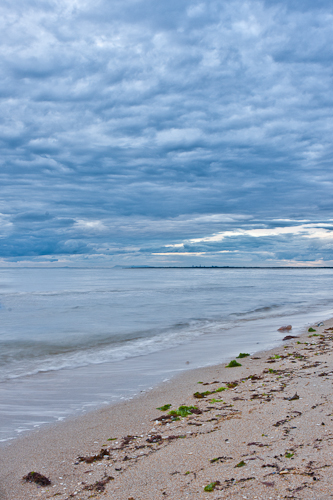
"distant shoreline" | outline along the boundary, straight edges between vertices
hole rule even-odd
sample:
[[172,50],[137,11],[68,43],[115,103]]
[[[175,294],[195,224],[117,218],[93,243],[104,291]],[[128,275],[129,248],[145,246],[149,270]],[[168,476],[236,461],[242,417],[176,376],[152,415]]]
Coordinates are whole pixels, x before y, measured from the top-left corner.
[[303,269],[301,270],[308,269],[333,269],[333,266],[310,267],[290,266],[257,266],[120,266],[117,268],[126,269]]
[[47,265],[43,266],[39,265],[40,266],[31,265],[33,266],[0,266],[0,270],[14,269],[18,270],[23,269],[72,269],[70,270],[79,269],[135,269],[203,269],[275,269],[279,270],[292,269],[298,269],[302,270],[317,269],[333,269],[333,266],[144,266],[146,265],[138,266],[123,266],[119,265],[113,266],[51,266]]

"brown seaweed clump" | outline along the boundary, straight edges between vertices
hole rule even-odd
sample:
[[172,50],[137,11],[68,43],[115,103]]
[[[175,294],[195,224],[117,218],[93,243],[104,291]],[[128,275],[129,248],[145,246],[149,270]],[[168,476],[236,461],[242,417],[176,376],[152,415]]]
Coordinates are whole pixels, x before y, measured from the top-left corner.
[[31,471],[33,472],[30,472],[25,476],[22,478],[27,482],[33,482],[41,486],[47,486],[51,485],[51,483],[50,479],[37,472]]
[[111,476],[109,476],[104,479],[96,482],[94,484],[85,486],[84,489],[84,490],[100,492],[104,492],[106,484],[115,479]]

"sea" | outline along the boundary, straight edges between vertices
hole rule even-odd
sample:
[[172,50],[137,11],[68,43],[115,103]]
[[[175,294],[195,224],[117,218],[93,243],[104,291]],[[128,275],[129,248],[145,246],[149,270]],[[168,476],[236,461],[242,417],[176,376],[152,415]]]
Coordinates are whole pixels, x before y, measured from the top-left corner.
[[258,269],[202,268],[1,268],[0,273],[0,442],[4,444],[43,425],[60,421],[124,399],[130,399],[186,370],[225,362],[243,352],[253,353],[281,345],[284,334],[277,330],[283,325],[292,324],[292,334],[297,335],[308,325],[326,320],[333,316],[333,269],[303,268]]

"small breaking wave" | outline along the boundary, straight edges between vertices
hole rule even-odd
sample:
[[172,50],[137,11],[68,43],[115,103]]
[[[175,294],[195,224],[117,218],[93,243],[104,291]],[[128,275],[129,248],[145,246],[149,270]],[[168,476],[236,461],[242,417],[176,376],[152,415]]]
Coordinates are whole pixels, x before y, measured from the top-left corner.
[[152,337],[137,338],[102,346],[98,346],[90,347],[84,350],[68,350],[62,349],[63,352],[56,354],[45,356],[39,359],[34,359],[32,363],[25,359],[15,367],[15,363],[9,371],[7,366],[6,371],[0,375],[2,381],[54,371],[77,368],[87,366],[93,364],[98,364],[121,361],[125,359],[142,356],[166,349],[169,349],[188,342],[204,333],[201,328],[191,326],[179,329],[179,327],[170,331],[158,334]]

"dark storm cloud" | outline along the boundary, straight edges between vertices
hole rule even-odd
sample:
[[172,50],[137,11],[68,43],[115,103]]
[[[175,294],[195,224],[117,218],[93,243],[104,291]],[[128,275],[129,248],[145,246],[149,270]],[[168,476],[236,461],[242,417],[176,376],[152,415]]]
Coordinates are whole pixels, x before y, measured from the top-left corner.
[[125,255],[135,259],[171,252],[169,245],[184,245],[183,254],[200,253],[218,256],[218,252],[240,253],[274,259],[331,260],[330,238],[320,233],[317,239],[299,234],[288,235],[227,237],[222,241],[190,242],[223,231],[251,230],[256,224],[265,228],[280,226],[276,218],[292,219],[291,225],[300,226],[299,220],[306,218],[320,224],[330,218],[332,209],[332,71],[333,41],[331,4],[289,1],[173,1],[133,0],[93,2],[89,0],[30,1],[1,4],[0,109],[0,141],[1,225],[0,256]]

